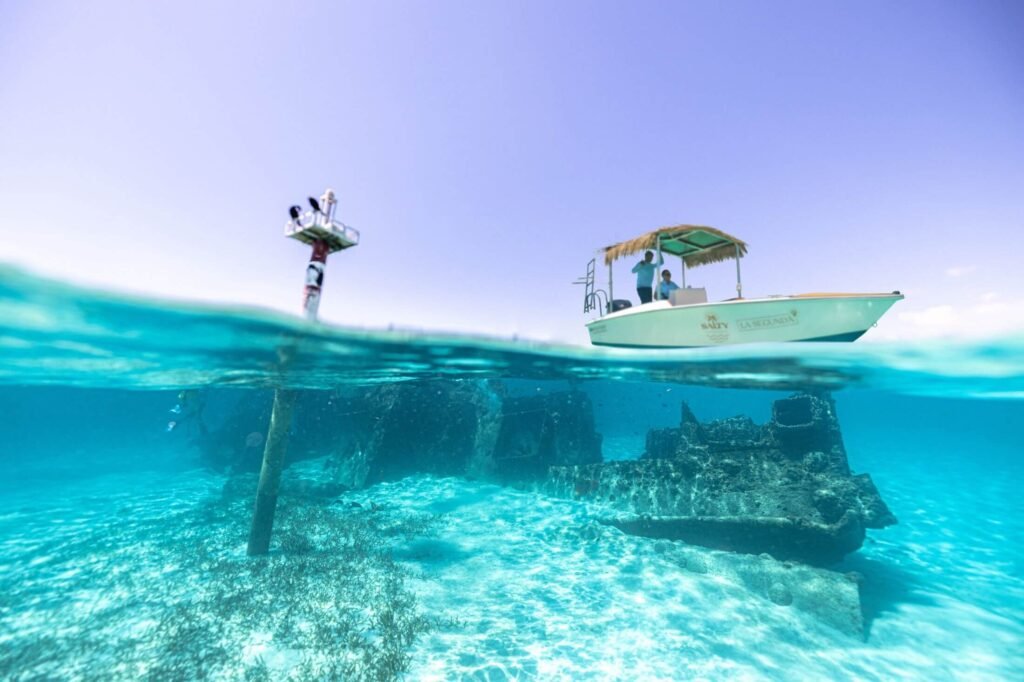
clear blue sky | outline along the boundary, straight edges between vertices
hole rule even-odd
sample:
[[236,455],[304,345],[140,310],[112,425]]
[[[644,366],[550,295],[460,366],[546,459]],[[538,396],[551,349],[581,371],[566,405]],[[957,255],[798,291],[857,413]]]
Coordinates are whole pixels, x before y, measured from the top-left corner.
[[[83,283],[177,297],[258,304],[295,312],[299,306],[307,249],[281,236],[288,206],[331,185],[341,197],[339,217],[363,231],[363,244],[328,263],[322,318],[360,326],[399,325],[585,342],[579,287],[569,286],[597,247],[667,224],[701,223],[735,233],[751,244],[744,266],[745,294],[902,289],[909,296],[871,334],[883,338],[1024,328],[1024,3],[1011,1],[917,2],[386,2],[378,3],[6,2],[0,15],[0,259]],[[691,271],[689,282],[707,284],[712,298],[731,296],[733,271],[726,265]],[[630,263],[622,263],[617,280],[628,288]]]

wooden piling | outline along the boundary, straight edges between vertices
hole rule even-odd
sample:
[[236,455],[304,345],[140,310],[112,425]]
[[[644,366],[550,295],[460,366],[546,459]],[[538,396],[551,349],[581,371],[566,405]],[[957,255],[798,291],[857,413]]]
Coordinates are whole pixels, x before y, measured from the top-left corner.
[[247,553],[251,556],[266,554],[269,550],[281,476],[286,452],[288,436],[296,394],[293,390],[279,389],[275,391],[272,415],[266,441],[248,543]]

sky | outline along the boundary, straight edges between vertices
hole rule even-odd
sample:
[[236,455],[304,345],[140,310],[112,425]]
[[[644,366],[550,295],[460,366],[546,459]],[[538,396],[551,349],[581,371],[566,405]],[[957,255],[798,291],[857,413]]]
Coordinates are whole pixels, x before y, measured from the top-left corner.
[[[581,288],[572,285],[598,248],[663,226],[683,223],[712,225],[747,240],[749,252],[742,264],[745,295],[833,291],[901,291],[906,294],[865,340],[991,335],[1024,331],[1024,4],[1013,0],[567,2],[96,2],[0,0],[0,261],[86,285],[171,298],[262,306],[298,314],[309,248],[282,236],[288,207],[331,186],[339,196],[338,218],[362,231],[361,245],[329,258],[320,319],[358,327],[405,327],[586,343]],[[710,299],[734,296],[734,267],[725,263],[691,270],[687,283],[707,286]],[[633,297],[628,262],[617,263],[615,297]]]

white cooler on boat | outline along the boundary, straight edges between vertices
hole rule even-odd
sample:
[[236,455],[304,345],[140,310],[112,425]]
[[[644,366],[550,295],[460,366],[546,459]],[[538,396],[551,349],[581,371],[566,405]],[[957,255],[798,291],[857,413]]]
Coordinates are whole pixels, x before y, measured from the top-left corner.
[[671,291],[669,301],[672,306],[683,305],[689,305],[703,303],[707,303],[706,287],[696,288],[686,287],[688,288],[681,288]]

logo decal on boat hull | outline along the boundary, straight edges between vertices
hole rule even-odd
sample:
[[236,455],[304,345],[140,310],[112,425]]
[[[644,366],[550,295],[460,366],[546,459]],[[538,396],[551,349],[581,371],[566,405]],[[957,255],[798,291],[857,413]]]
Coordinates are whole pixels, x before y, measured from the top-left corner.
[[719,320],[716,314],[712,313],[706,313],[704,321],[700,324],[701,328],[706,334],[710,341],[714,343],[723,343],[729,340],[729,323]]

